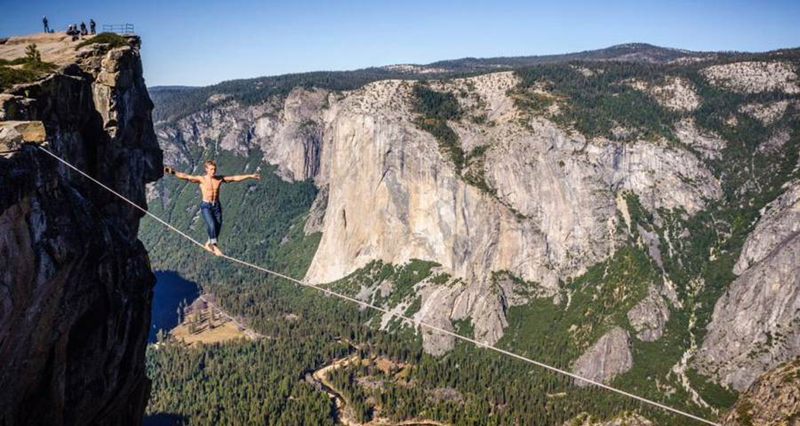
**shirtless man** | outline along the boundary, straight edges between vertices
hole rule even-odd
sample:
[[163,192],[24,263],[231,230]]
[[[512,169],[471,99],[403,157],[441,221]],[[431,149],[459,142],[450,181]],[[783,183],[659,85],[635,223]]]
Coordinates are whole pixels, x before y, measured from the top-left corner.
[[219,236],[222,224],[222,211],[219,199],[220,187],[223,182],[237,182],[249,179],[253,179],[260,180],[260,174],[237,175],[229,176],[215,175],[216,169],[216,165],[214,161],[209,160],[204,163],[206,175],[200,176],[195,176],[176,171],[170,167],[165,167],[164,172],[188,181],[198,183],[202,194],[202,201],[200,205],[202,215],[207,224],[207,228],[209,239],[203,246],[209,251],[218,256],[223,254],[217,244],[217,237]]

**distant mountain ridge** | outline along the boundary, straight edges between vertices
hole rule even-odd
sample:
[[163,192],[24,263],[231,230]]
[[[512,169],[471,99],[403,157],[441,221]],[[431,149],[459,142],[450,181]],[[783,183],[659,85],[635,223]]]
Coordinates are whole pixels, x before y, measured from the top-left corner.
[[686,57],[700,58],[712,56],[716,52],[697,52],[681,49],[661,47],[645,43],[628,43],[611,46],[606,48],[562,54],[504,57],[482,58],[465,58],[440,61],[429,64],[426,66],[443,68],[453,71],[473,71],[477,68],[493,69],[501,66],[506,67],[520,67],[569,61],[600,61],[604,60],[635,61],[663,63]]
[[206,99],[215,94],[229,94],[234,99],[249,104],[277,94],[286,96],[295,86],[318,87],[333,90],[352,90],[374,81],[389,79],[399,79],[440,78],[451,75],[472,74],[514,69],[538,65],[574,61],[616,61],[666,63],[683,58],[711,59],[720,55],[742,55],[746,53],[727,53],[700,52],[655,46],[645,43],[629,43],[611,46],[607,48],[562,54],[508,57],[476,58],[472,57],[439,61],[428,64],[397,64],[346,71],[320,71],[230,80],[203,87],[179,86],[157,86],[148,88],[156,106],[153,112],[154,121],[171,121],[198,111]]
[[174,91],[189,90],[196,89],[201,86],[193,86],[171,85],[166,85],[164,86],[157,86],[149,87],[148,89],[150,93],[157,92],[165,92]]

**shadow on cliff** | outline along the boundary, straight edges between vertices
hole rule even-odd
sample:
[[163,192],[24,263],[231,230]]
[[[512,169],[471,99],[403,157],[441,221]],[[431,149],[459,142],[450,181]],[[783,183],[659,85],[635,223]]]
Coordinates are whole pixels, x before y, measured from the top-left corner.
[[170,413],[157,413],[151,415],[145,416],[142,423],[142,426],[180,426],[189,425],[189,419],[183,415]]

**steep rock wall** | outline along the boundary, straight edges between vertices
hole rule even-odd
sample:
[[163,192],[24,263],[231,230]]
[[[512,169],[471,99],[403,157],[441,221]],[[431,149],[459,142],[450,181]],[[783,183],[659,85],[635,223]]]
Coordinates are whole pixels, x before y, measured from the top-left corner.
[[[622,143],[570,134],[545,119],[524,117],[506,93],[515,83],[512,73],[500,73],[442,83],[436,90],[456,92],[471,86],[479,108],[465,103],[461,106],[472,114],[484,114],[493,124],[480,126],[465,120],[452,124],[466,153],[484,145],[482,172],[496,194],[487,193],[457,176],[451,162],[431,135],[415,128],[411,97],[412,83],[397,81],[376,82],[331,101],[326,113],[319,181],[329,185],[329,198],[320,246],[305,279],[318,283],[331,282],[376,259],[397,264],[416,258],[433,260],[467,282],[465,287],[444,289],[422,299],[433,307],[425,321],[448,324],[449,320],[472,318],[476,337],[494,344],[502,335],[506,324],[504,299],[491,289],[490,277],[493,271],[506,271],[555,292],[559,279],[577,275],[614,252],[619,242],[616,195],[627,190],[638,195],[647,209],[680,207],[695,213],[720,194],[719,183],[697,158],[689,152],[656,142]],[[445,337],[438,344],[425,347],[436,354],[450,345]]]
[[[145,249],[136,236],[142,213],[30,145],[22,145],[22,150],[0,157],[0,272],[0,403],[0,425],[46,424],[51,425],[140,425],[150,390],[144,363],[154,279]],[[55,153],[140,205],[145,205],[145,184],[161,177],[161,156],[150,117],[152,106],[142,75],[138,38],[130,37],[128,46],[112,49],[94,44],[77,51],[72,63],[36,83],[16,87],[0,96],[0,127],[9,128],[16,122],[40,123],[44,131],[39,138],[21,138],[20,132],[2,132],[4,145],[17,147],[22,142],[35,142]]]
[[727,292],[717,301],[707,335],[698,353],[696,363],[701,370],[714,377],[722,383],[741,391],[747,388],[759,375],[800,354],[800,227],[800,182],[794,181],[785,193],[767,206],[767,210],[746,242],[734,270],[739,276],[731,285]]

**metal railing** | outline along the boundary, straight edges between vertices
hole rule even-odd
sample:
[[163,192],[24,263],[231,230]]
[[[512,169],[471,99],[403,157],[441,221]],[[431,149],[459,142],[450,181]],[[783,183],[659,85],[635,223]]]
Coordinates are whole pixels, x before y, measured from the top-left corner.
[[111,32],[119,34],[131,34],[129,35],[135,34],[134,28],[134,24],[125,23],[127,24],[115,24],[117,25],[104,24],[102,28],[102,32]]

